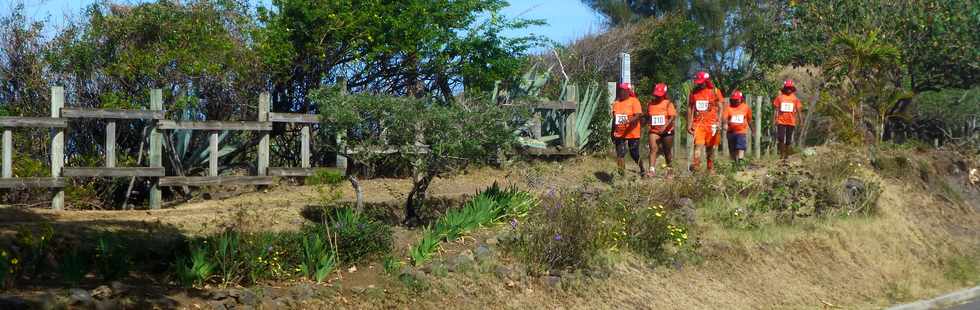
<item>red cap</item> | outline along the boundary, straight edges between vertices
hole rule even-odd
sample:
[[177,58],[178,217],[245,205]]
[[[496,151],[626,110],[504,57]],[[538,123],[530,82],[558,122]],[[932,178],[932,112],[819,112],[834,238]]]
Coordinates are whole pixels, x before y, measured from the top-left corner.
[[633,89],[629,83],[619,83],[617,87],[619,88],[617,89],[629,90]]
[[730,98],[732,100],[736,100],[740,101],[744,100],[744,98],[742,92],[738,90],[734,90]]
[[653,91],[653,95],[655,96],[662,97],[666,96],[667,90],[667,85],[663,83],[660,83],[656,84]]
[[706,83],[710,79],[710,75],[706,72],[702,71],[700,71],[695,74],[694,83],[699,85],[702,84]]
[[784,81],[783,89],[784,88],[788,88],[794,90],[796,89],[794,85],[794,83],[792,79],[788,79]]

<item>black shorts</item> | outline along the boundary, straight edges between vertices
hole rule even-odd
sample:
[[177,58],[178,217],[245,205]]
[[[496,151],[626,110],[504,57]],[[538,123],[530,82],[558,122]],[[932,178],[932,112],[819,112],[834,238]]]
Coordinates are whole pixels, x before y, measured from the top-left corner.
[[657,146],[661,153],[665,150],[671,148],[672,144],[667,141],[668,140],[674,136],[674,132],[672,131],[667,131],[669,132],[659,133],[651,133],[651,135],[656,135],[660,138],[658,139],[657,140]]
[[616,152],[617,157],[621,158],[625,157],[628,150],[633,157],[639,158],[639,139],[634,139],[614,138],[613,141],[615,146]]
[[777,125],[776,135],[776,139],[779,144],[789,145],[793,144],[793,137],[795,126],[785,125]]

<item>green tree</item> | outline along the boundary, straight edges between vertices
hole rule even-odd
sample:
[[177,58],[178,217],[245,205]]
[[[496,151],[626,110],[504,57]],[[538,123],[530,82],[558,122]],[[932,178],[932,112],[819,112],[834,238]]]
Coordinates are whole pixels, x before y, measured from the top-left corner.
[[418,221],[418,211],[425,203],[429,186],[434,179],[447,172],[474,164],[490,163],[500,148],[511,146],[513,138],[510,125],[503,120],[513,119],[510,111],[494,104],[479,102],[468,102],[464,104],[446,104],[430,99],[360,95],[341,95],[337,89],[324,89],[313,93],[312,98],[320,107],[325,126],[335,129],[345,128],[350,129],[346,148],[351,157],[361,163],[367,163],[382,157],[411,167],[413,186],[406,196],[405,209],[406,223],[413,224]]

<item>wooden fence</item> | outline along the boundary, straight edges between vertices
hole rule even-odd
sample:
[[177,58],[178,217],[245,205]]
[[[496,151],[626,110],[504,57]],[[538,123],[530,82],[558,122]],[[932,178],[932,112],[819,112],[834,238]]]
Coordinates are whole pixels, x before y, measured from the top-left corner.
[[[52,87],[51,92],[51,117],[0,117],[0,125],[3,129],[2,174],[0,178],[0,189],[51,188],[54,193],[51,204],[52,209],[60,210],[64,208],[64,189],[68,177],[137,177],[150,179],[149,205],[150,209],[160,209],[162,202],[161,187],[232,185],[271,185],[276,177],[299,177],[313,175],[314,169],[310,163],[311,126],[319,122],[319,115],[295,113],[270,113],[271,102],[269,93],[260,94],[258,105],[258,119],[254,121],[180,121],[168,120],[163,106],[162,90],[156,88],[150,92],[150,110],[134,110],[79,108],[64,107],[65,93],[63,87]],[[163,166],[163,132],[173,130],[205,131],[209,133],[209,168],[207,176],[168,176]],[[105,167],[64,167],[65,131],[74,119],[106,119]],[[51,128],[51,177],[13,178],[13,145],[12,132],[13,128]],[[220,131],[253,131],[263,133],[258,148],[256,176],[221,176],[218,169],[219,135]],[[116,167],[116,129],[118,120],[146,120],[149,127],[149,167]],[[301,167],[269,167],[270,137],[273,123],[288,123],[301,125]],[[345,170],[346,164],[338,169]]]

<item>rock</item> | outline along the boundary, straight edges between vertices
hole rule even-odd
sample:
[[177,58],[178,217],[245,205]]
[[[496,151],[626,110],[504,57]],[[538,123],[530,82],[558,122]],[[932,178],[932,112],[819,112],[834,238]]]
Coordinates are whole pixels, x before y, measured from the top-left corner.
[[222,301],[212,301],[207,304],[214,310],[224,310],[228,309],[226,304]]
[[543,282],[548,286],[554,288],[560,288],[561,286],[561,277],[557,276],[545,276],[543,277],[542,278]]
[[356,286],[351,288],[351,292],[357,294],[362,294],[368,290],[364,287]]
[[240,304],[247,305],[256,305],[258,302],[258,296],[250,290],[240,290],[240,295],[235,298]]
[[477,260],[483,261],[491,257],[492,256],[492,252],[490,248],[484,245],[480,245],[482,246],[477,247],[474,252]]
[[93,303],[94,301],[90,293],[86,290],[74,288],[69,290],[69,303],[73,305],[88,305]]
[[448,262],[447,267],[448,271],[452,272],[456,272],[465,267],[473,263],[475,260],[472,253],[467,250],[460,254],[451,258]]
[[112,289],[105,285],[102,285],[92,290],[91,295],[93,297],[100,300],[105,300],[111,297],[112,297],[113,293]]
[[315,294],[314,288],[308,284],[298,284],[290,289],[294,298],[298,300],[305,300],[313,298]]
[[216,290],[218,291],[214,291],[210,292],[208,297],[212,300],[222,300],[230,297],[229,291],[223,290]]
[[117,281],[114,281],[110,283],[110,287],[115,294],[120,295],[118,294],[123,294],[128,291],[129,291],[129,286],[126,285],[121,282]]
[[817,155],[817,152],[815,148],[811,147],[807,147],[802,151],[802,155],[805,157],[812,157]]
[[505,266],[496,266],[494,270],[495,275],[499,278],[502,279],[508,279],[512,276],[513,272],[511,269]]
[[161,297],[157,299],[152,299],[147,301],[151,307],[148,308],[163,309],[174,309],[178,307],[178,302],[168,297]]
[[695,224],[696,220],[696,211],[693,206],[684,206],[678,209],[686,223],[689,225],[691,225]]
[[97,310],[110,310],[121,309],[120,304],[117,300],[111,299],[107,299],[109,300],[104,300],[96,301],[95,304],[94,308]]
[[693,208],[694,206],[694,201],[689,198],[680,198],[677,203],[678,203],[679,206],[683,208],[685,207],[689,207]]
[[498,244],[498,239],[495,237],[491,237],[493,238],[489,238],[485,241],[485,245],[486,244],[490,246],[494,246]]

